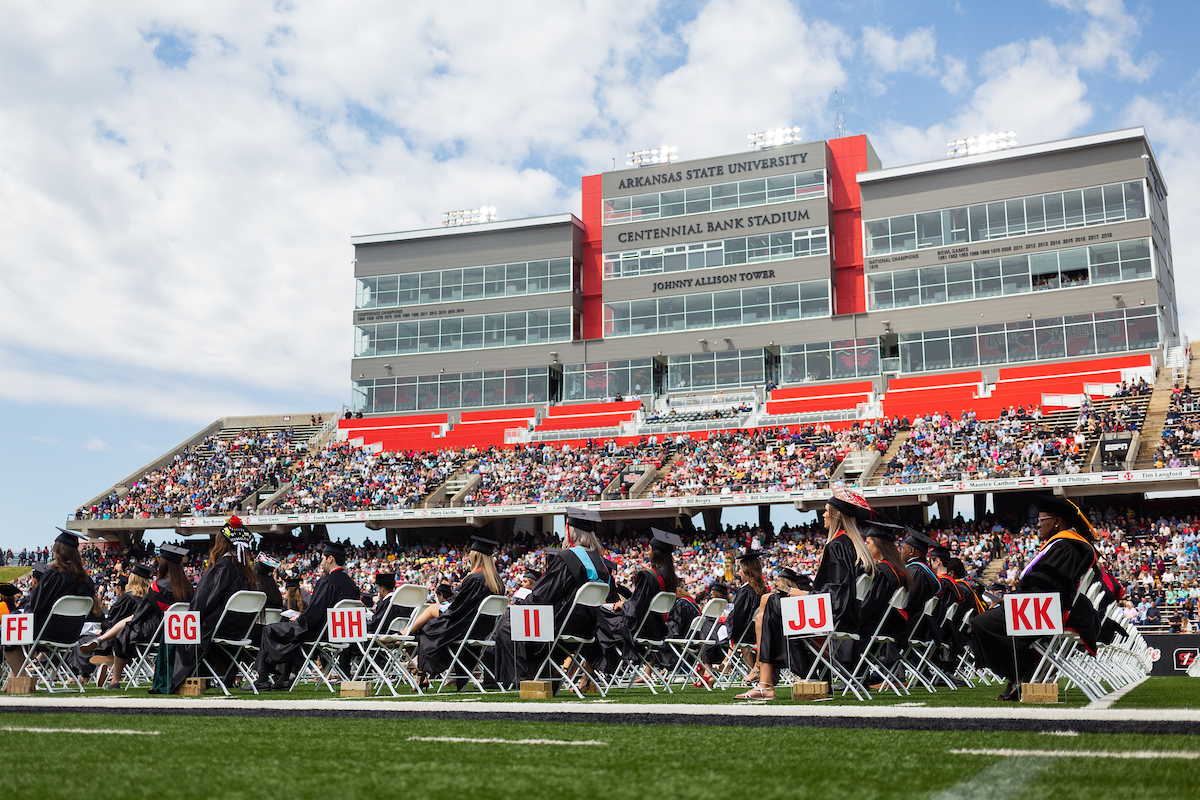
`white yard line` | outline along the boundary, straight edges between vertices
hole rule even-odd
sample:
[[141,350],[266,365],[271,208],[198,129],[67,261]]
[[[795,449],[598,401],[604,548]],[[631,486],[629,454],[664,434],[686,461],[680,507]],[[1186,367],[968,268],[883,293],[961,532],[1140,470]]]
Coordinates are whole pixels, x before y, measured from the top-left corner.
[[1024,787],[1048,767],[1051,762],[1047,759],[1003,759],[977,774],[932,796],[929,800],[1006,800],[1021,793]]
[[563,740],[541,739],[525,739],[515,740],[496,738],[442,737],[409,736],[407,741],[459,743],[507,744],[512,745],[551,745],[574,746],[607,746],[608,742],[593,740]]
[[92,729],[70,728],[27,727],[11,726],[1,726],[0,730],[10,732],[49,733],[94,734],[139,735],[160,735],[160,731],[146,731],[115,729]]
[[953,749],[948,752],[953,754],[986,755],[1008,757],[1066,757],[1128,759],[1135,760],[1178,759],[1195,760],[1200,759],[1200,751],[1105,751],[1005,749]]
[[1085,708],[1092,709],[1105,709],[1109,708],[1118,700],[1147,680],[1151,676],[1146,676],[1138,680],[1112,692],[1099,699],[1088,704]]

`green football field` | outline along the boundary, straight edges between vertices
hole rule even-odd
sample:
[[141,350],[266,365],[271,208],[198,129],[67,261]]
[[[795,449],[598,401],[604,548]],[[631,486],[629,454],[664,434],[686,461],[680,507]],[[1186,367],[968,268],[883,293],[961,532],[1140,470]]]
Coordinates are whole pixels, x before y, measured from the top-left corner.
[[[144,715],[0,714],[0,730],[9,797],[345,798],[583,798],[836,798],[993,797],[1065,799],[1078,797],[1169,798],[1195,797],[1200,762],[1180,755],[1200,756],[1199,737],[1138,735],[933,732],[856,729],[772,728],[420,720],[225,718]],[[959,753],[955,750],[1031,750],[1036,754],[1006,755]],[[1152,753],[1153,758],[1111,758],[1111,754]],[[1054,756],[1064,751],[1088,751],[1087,756]]]

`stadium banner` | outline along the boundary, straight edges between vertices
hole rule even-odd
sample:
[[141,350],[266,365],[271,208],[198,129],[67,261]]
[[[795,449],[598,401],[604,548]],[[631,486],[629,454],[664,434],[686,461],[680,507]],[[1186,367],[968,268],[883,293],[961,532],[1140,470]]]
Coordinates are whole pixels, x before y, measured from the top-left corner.
[[1149,649],[1152,661],[1151,676],[1185,676],[1190,666],[1200,660],[1200,634],[1147,634],[1143,637]]
[[518,605],[512,607],[511,620],[512,641],[537,642],[545,642],[549,643],[554,641],[554,629],[553,606],[549,605]]
[[834,629],[834,620],[832,611],[831,596],[828,592],[781,598],[782,621],[785,637],[808,636],[831,633]]
[[368,637],[366,627],[365,610],[362,606],[354,608],[331,608],[327,610],[328,641],[333,644],[346,644],[366,641]]
[[200,631],[200,616],[198,611],[183,610],[185,611],[168,612],[164,618],[163,627],[166,644],[199,644],[201,640]]
[[[590,508],[598,511],[649,508],[701,508],[800,502],[815,503],[832,497],[832,489],[807,489],[782,492],[733,492],[715,495],[679,496],[644,500],[535,503],[473,507],[431,508],[283,514],[242,517],[245,523],[256,526],[335,523],[344,522],[385,522],[391,520],[453,519],[551,515],[562,515],[568,506]],[[1009,478],[998,478],[871,486],[859,488],[865,498],[979,493],[1002,491],[1043,491],[1057,487],[1077,487],[1115,484],[1159,483],[1176,481],[1185,482],[1192,488],[1200,478],[1200,467],[1183,467],[1173,469],[1141,470]],[[221,527],[226,520],[223,516],[203,517],[165,518],[130,520],[140,528],[175,528],[179,529]]]
[[4,614],[0,621],[0,643],[5,646],[30,645],[34,643],[34,615],[29,613]]
[[1038,593],[1006,594],[1003,599],[1006,631],[1007,636],[1043,636],[1063,633],[1063,622],[1060,597],[1058,593]]

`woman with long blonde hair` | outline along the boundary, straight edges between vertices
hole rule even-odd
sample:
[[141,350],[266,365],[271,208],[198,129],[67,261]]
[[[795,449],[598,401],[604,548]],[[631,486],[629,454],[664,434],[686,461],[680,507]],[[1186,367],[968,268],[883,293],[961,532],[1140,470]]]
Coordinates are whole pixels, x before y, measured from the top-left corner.
[[470,573],[464,578],[458,591],[443,612],[436,603],[422,612],[405,633],[411,635],[417,633],[417,660],[421,684],[427,684],[430,676],[435,676],[445,671],[451,664],[451,652],[461,640],[472,635],[485,635],[496,621],[488,617],[480,622],[490,628],[484,631],[468,631],[481,603],[490,596],[503,594],[502,586],[494,564],[493,553],[498,542],[474,535],[469,556]]
[[[828,593],[831,597],[831,610],[835,629],[855,634],[859,627],[859,604],[856,592],[856,581],[861,574],[875,574],[875,562],[858,528],[858,521],[868,519],[873,512],[863,496],[839,485],[827,502],[823,516],[828,535],[813,582],[812,593]],[[759,681],[756,687],[741,695],[737,699],[774,699],[774,686],[777,668],[787,665],[803,673],[808,671],[810,656],[797,639],[789,640],[784,636],[780,595],[773,592],[763,607],[760,630],[759,653]],[[789,596],[802,596],[809,592],[799,589],[788,589]],[[847,645],[844,659],[849,660],[852,655]]]

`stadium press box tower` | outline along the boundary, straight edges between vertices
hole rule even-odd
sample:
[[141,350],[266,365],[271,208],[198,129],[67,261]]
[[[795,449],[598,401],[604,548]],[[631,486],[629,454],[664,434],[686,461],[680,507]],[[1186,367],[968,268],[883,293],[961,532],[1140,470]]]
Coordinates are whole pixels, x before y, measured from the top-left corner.
[[881,392],[889,380],[961,372],[977,383],[995,383],[1001,370],[1100,360],[1117,369],[1129,355],[1159,354],[1179,336],[1165,187],[1144,129],[1135,128],[884,170],[865,136],[779,146],[752,152],[620,170],[582,177],[582,217],[571,214],[354,237],[356,290],[353,404],[367,414],[443,411],[453,423],[466,409],[596,401],[610,395],[730,392],[774,382],[782,386],[859,381]]

